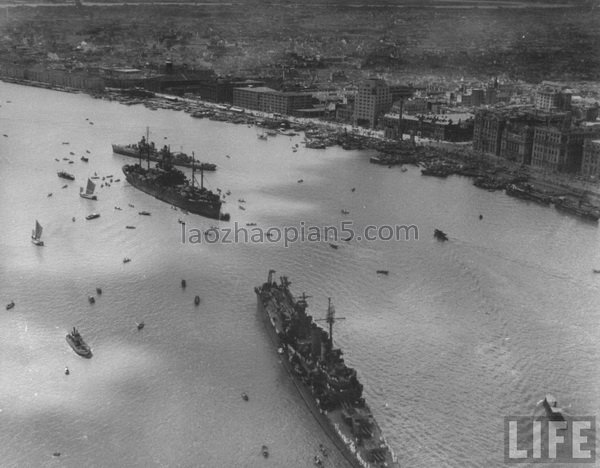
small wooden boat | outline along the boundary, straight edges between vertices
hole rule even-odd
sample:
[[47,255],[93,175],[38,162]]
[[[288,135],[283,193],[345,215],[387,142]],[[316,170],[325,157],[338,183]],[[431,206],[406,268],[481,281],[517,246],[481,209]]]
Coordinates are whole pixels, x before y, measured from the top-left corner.
[[100,217],[100,214],[98,213],[92,213],[86,216],[86,220],[92,220]]
[[437,240],[442,241],[447,241],[448,239],[447,235],[442,231],[437,229],[435,229],[434,232],[434,236]]
[[15,305],[14,301],[12,301],[6,305],[6,310],[8,310],[12,309]]
[[127,263],[131,261],[132,260],[128,257],[126,257],[123,259],[123,263]]
[[596,274],[600,273],[600,269],[593,269],[593,273],[597,273]]
[[181,281],[181,287],[184,288],[186,287],[186,281],[187,280],[183,279]]
[[338,245],[331,243],[329,243],[329,246],[334,249],[338,249]]
[[268,458],[269,456],[268,446],[264,445],[261,448],[261,452],[264,458]]
[[195,305],[199,305],[200,301],[200,297],[197,295],[196,294],[194,301]]
[[136,227],[131,225],[127,225],[126,228],[127,229],[136,229]]
[[377,270],[377,274],[389,275],[389,271],[387,270]]
[[248,396],[244,391],[241,395],[243,400],[245,401],[249,401],[249,397]]
[[88,301],[92,304],[96,303],[95,302],[95,298],[93,296],[89,295],[88,297]]
[[348,215],[349,213],[349,211],[344,209],[342,209],[341,212],[343,215]]
[[142,211],[138,212],[139,215],[148,216],[152,215],[151,214],[150,212],[146,211]]
[[299,183],[303,183],[303,179],[300,179],[296,182]]
[[102,294],[102,289],[99,287],[97,287],[96,290],[97,294],[100,295]]
[[143,321],[141,322],[136,322],[136,325],[138,330],[142,330],[144,328],[145,324]]
[[43,229],[39,222],[36,220],[35,224],[35,228],[32,232],[31,238],[34,245],[40,246],[44,246],[44,242],[41,239]]

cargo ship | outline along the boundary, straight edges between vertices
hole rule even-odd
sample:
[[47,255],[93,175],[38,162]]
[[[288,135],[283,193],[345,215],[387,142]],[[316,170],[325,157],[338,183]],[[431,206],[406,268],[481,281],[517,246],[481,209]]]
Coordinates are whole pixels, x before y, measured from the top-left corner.
[[533,201],[540,204],[549,205],[551,201],[551,197],[545,194],[540,191],[536,190],[529,184],[508,184],[505,190],[505,192],[507,195],[527,200]]
[[182,152],[171,153],[168,147],[164,146],[162,150],[158,150],[153,142],[149,142],[146,137],[144,137],[136,144],[122,145],[116,144],[112,144],[113,152],[124,156],[139,158],[140,156],[154,162],[159,162],[161,159],[161,152],[165,151],[169,151],[171,155],[172,165],[191,168],[193,165],[197,170],[212,171],[216,171],[216,164],[212,163],[195,161],[194,157]]
[[561,195],[553,200],[555,208],[560,211],[566,212],[592,221],[598,221],[600,218],[600,209],[594,207],[581,201],[575,201]]
[[122,169],[127,181],[136,188],[163,201],[192,213],[214,219],[229,220],[229,214],[221,214],[221,206],[222,202],[219,194],[214,193],[203,186],[203,171],[200,169],[201,179],[199,186],[195,183],[195,166],[192,166],[192,177],[190,182],[183,172],[175,168],[172,162],[172,153],[165,148],[159,152],[160,157],[155,167],[150,168],[150,160],[147,161],[147,168],[143,168],[141,158],[139,164],[124,165]]
[[345,365],[341,350],[333,347],[333,325],[335,321],[335,311],[330,299],[325,321],[329,326],[329,332],[319,327],[307,312],[307,298],[305,294],[296,299],[289,290],[290,282],[284,275],[278,283],[273,280],[274,270],[270,270],[266,282],[255,289],[258,310],[262,316],[269,334],[281,357],[282,362],[306,405],[331,441],[353,468],[400,468],[396,457],[383,436],[382,432],[362,394],[363,388],[357,377],[357,371]]

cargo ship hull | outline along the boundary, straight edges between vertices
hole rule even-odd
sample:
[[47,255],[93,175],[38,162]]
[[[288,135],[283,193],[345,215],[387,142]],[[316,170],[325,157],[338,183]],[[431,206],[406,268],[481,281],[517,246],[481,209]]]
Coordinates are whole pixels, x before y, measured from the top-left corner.
[[125,165],[123,169],[126,179],[132,186],[160,200],[195,214],[214,219],[225,219],[220,215],[221,203],[219,200],[201,200],[189,199],[174,187],[161,187],[147,181],[142,177],[130,169],[132,166]]
[[[313,416],[331,442],[353,468],[377,468],[382,467],[399,468],[399,464],[384,438],[381,430],[371,413],[370,409],[363,398],[360,406],[344,405],[333,408],[323,409],[314,387],[306,376],[299,375],[294,363],[303,358],[302,352],[294,347],[290,342],[282,325],[285,320],[280,313],[282,308],[295,307],[293,302],[286,303],[280,299],[288,293],[271,295],[268,288],[266,283],[261,287],[254,289],[257,296],[257,310],[263,321],[272,342],[278,349],[282,363],[302,399]],[[353,432],[352,426],[357,427],[358,423],[349,424],[349,414],[359,414],[368,415],[369,429],[369,435],[358,435]],[[275,286],[281,293],[282,287]]]

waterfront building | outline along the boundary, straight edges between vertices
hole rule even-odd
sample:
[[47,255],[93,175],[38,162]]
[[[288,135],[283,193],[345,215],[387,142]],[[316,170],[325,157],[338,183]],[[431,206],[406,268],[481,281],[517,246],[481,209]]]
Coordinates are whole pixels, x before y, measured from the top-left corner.
[[583,176],[596,178],[600,177],[600,139],[590,139],[584,139],[583,149],[581,173]]
[[292,115],[297,109],[309,109],[313,107],[313,100],[312,93],[308,92],[294,92],[278,91],[274,89],[266,87],[257,87],[249,88],[233,88],[233,105],[239,107],[271,113],[278,113],[284,115]]
[[379,117],[389,111],[392,105],[392,98],[389,87],[383,79],[370,78],[366,80],[359,85],[355,102],[354,115],[354,124],[371,128],[375,128],[378,122]]
[[396,139],[401,139],[403,134],[413,134],[420,137],[444,141],[468,141],[472,139],[473,135],[473,115],[468,113],[456,114],[403,115],[396,113],[388,113],[383,118],[384,134],[387,138]]
[[482,109],[477,112],[475,116],[473,135],[473,150],[496,155],[500,155],[502,132],[503,132],[506,120],[504,113],[496,110]]
[[600,130],[596,127],[577,127],[565,129],[553,126],[547,127],[539,126],[535,128],[534,134],[531,166],[551,171],[576,173],[582,170],[583,148],[585,139],[593,139],[600,138]]

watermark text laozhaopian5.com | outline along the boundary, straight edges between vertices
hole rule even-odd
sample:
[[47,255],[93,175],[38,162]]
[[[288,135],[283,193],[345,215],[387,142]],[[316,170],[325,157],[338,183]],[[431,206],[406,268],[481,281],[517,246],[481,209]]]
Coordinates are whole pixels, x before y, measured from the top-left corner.
[[504,418],[504,463],[596,463],[596,433],[595,416],[564,416],[564,420],[557,420],[537,419],[530,416],[510,416]]
[[181,228],[181,242],[193,244],[214,244],[261,243],[282,244],[287,247],[294,243],[313,242],[362,241],[410,241],[419,239],[419,231],[416,225],[397,224],[393,225],[367,225],[357,230],[352,221],[346,220],[337,225],[314,226],[301,221],[298,225],[265,227],[241,225],[236,222],[232,224],[213,226],[204,230],[188,226],[184,223],[180,224]]

